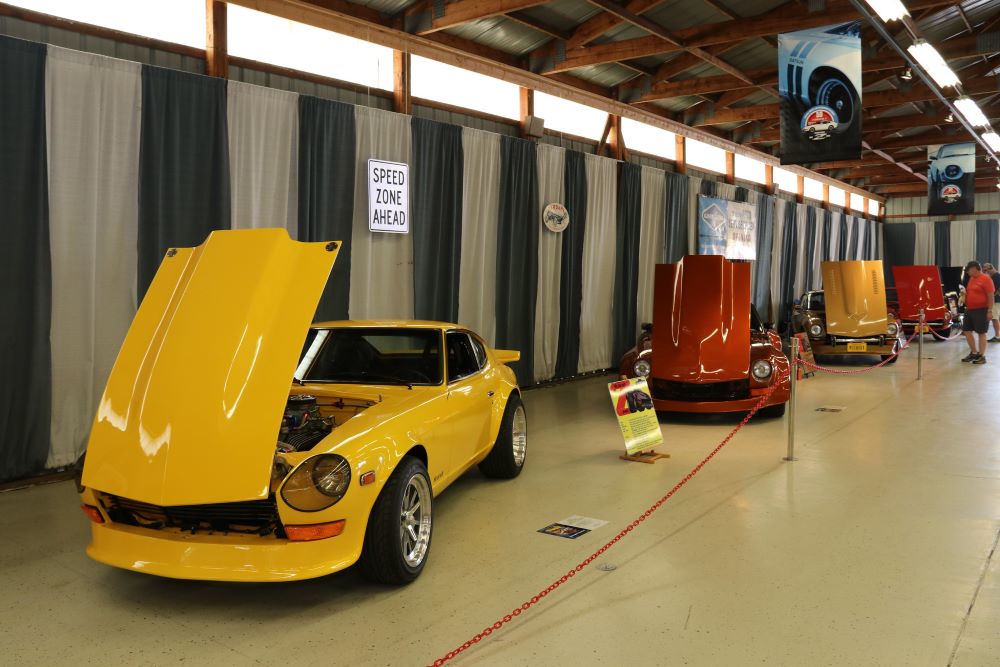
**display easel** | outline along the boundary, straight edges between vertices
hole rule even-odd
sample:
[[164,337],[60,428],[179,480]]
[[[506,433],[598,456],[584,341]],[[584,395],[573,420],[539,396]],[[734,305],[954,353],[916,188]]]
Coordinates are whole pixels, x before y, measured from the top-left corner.
[[632,454],[626,454],[618,456],[622,460],[652,464],[656,462],[657,460],[670,458],[670,454],[662,454],[652,450],[648,451],[643,451]]

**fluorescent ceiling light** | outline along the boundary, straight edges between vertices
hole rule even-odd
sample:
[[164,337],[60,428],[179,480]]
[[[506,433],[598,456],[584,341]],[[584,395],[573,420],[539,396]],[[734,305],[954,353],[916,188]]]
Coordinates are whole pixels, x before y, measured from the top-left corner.
[[889,22],[895,20],[899,20],[905,17],[909,16],[909,12],[900,0],[866,0],[867,4],[873,9],[884,22]]
[[986,127],[990,124],[988,119],[974,100],[968,97],[962,97],[954,101],[955,106],[966,120],[972,125],[976,127]]
[[995,151],[1000,151],[1000,136],[995,132],[990,132],[982,135],[982,139]]
[[960,83],[959,79],[934,46],[924,40],[920,40],[908,47],[908,51],[940,87],[954,86]]

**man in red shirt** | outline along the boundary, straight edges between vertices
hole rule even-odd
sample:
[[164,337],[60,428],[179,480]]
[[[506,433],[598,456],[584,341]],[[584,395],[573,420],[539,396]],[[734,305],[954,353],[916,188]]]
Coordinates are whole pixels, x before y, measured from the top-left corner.
[[[994,303],[994,293],[995,289],[992,279],[988,276],[982,273],[980,264],[974,260],[967,264],[966,269],[969,279],[966,288],[966,310],[962,327],[970,349],[970,354],[961,361],[970,362],[977,365],[986,363],[985,353],[987,341],[986,337]],[[976,335],[978,335],[978,353],[976,343]]]

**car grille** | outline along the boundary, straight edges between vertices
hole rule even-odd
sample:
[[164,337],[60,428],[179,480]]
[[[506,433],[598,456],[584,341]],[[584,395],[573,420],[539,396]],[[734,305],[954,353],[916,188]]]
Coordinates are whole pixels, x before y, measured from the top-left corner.
[[748,379],[731,381],[706,383],[690,383],[653,379],[652,384],[652,391],[654,399],[663,400],[698,402],[726,401],[750,398],[750,385]]
[[187,532],[237,533],[284,536],[274,498],[239,502],[194,505],[160,506],[104,493],[101,498],[108,514],[113,522],[153,529],[175,529]]

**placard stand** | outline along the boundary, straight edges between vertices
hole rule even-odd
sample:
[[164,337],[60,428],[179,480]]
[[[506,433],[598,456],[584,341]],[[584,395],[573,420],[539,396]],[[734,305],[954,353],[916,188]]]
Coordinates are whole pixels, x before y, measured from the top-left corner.
[[619,458],[623,460],[651,464],[660,459],[670,458],[670,454],[662,454],[653,450],[641,451],[634,454],[628,454],[620,455]]

